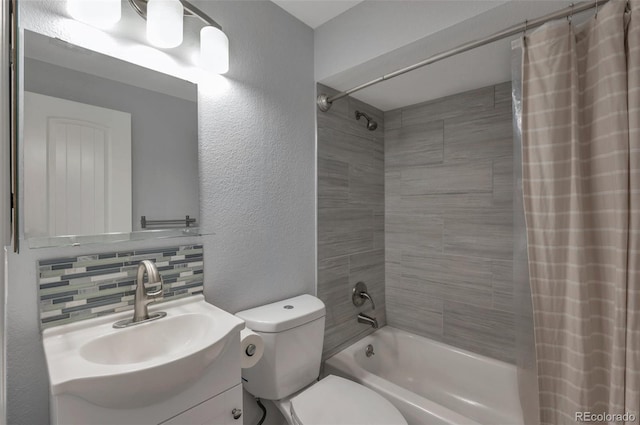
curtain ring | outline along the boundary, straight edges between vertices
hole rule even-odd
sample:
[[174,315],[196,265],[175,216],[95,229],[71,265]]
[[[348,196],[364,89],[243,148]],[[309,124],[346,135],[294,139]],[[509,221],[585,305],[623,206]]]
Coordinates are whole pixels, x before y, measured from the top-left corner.
[[523,43],[526,47],[527,32],[528,26],[528,20],[525,20],[524,24],[523,37]]
[[596,0],[595,3],[595,13],[594,18],[597,19],[598,15],[598,2],[599,4],[598,0]]
[[570,5],[571,11],[569,15],[567,16],[567,20],[570,25],[571,25],[572,22],[574,3],[571,3]]

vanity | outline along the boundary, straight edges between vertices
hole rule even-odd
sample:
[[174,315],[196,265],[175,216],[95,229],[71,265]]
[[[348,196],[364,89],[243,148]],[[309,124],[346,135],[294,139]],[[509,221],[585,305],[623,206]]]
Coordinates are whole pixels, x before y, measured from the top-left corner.
[[43,340],[50,381],[50,415],[52,424],[189,424],[205,424],[228,425],[241,423],[242,386],[240,382],[240,331],[244,326],[244,321],[206,302],[201,294],[150,306],[148,314],[164,311],[165,317],[123,328],[114,328],[114,322],[132,317],[131,311],[49,328],[44,331]]
[[50,423],[55,425],[140,424],[239,424],[242,416],[241,331],[245,326],[243,320],[207,302],[204,297],[204,247],[197,244],[127,250],[38,261],[38,295],[40,307],[39,319],[48,375]]

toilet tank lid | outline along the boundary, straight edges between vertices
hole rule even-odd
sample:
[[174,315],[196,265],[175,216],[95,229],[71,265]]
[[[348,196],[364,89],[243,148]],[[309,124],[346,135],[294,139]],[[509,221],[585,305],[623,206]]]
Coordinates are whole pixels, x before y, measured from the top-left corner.
[[325,316],[325,306],[321,300],[313,296],[305,294],[303,295],[254,308],[238,312],[236,316],[242,319],[246,322],[246,327],[254,331],[270,333],[279,332],[299,326]]

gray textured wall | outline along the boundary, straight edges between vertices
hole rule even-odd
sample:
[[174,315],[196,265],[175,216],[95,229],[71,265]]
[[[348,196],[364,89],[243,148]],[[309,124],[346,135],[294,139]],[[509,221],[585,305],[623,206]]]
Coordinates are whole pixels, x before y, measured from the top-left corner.
[[503,83],[385,113],[385,219],[386,297],[387,320],[390,325],[505,361],[514,362],[514,327],[512,274],[513,208],[513,139],[510,83]]
[[[204,245],[205,279],[205,297],[213,304],[232,312],[300,294],[314,292],[316,269],[315,198],[315,118],[313,64],[313,31],[269,1],[193,1],[196,5],[223,25],[231,43],[230,72],[216,81],[224,81],[214,91],[212,87],[199,88],[199,149],[202,226],[216,233],[207,236],[180,239],[180,243],[200,243]],[[24,247],[21,253],[8,255],[7,313],[7,404],[8,424],[48,424],[48,380],[38,322],[35,260],[39,259],[118,250],[162,247],[176,245],[176,239],[34,250]],[[64,1],[22,2],[21,21],[24,26],[37,32],[71,41],[78,37],[64,12]],[[259,414],[255,404],[244,407],[247,422],[258,420]],[[109,33],[117,38],[120,34],[115,30]],[[118,40],[128,47],[125,37]]]
[[[372,331],[371,327],[357,323],[356,318],[359,310],[376,317],[381,326],[385,323],[384,286],[384,127],[382,112],[353,98],[336,101],[329,112],[317,111],[318,129],[317,143],[318,159],[318,295],[325,303],[327,310],[324,350],[325,358]],[[357,309],[351,302],[352,287],[361,280],[367,284],[370,293],[376,303],[376,311],[371,311],[370,302]],[[378,123],[378,129],[372,132],[366,129],[366,120],[355,121],[355,109],[371,115]],[[335,94],[334,90],[318,84],[318,93]]]
[[24,69],[24,82],[25,90],[42,94],[124,112],[132,114],[132,226],[134,231],[141,229],[140,218],[144,214],[149,219],[178,219],[188,215],[200,221],[199,206],[199,185],[198,168],[194,166],[198,159],[198,116],[197,103],[164,94],[65,68],[30,58],[25,58]]

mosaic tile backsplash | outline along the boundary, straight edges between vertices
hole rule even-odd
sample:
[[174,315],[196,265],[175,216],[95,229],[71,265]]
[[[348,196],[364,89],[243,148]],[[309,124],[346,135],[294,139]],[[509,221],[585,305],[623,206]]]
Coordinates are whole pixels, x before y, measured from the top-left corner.
[[201,245],[191,245],[157,249],[149,249],[117,252],[44,260],[37,262],[41,329],[133,309],[135,282],[138,264],[142,260],[151,260],[156,264],[163,280],[164,292],[164,302],[203,292],[203,249]]

